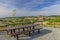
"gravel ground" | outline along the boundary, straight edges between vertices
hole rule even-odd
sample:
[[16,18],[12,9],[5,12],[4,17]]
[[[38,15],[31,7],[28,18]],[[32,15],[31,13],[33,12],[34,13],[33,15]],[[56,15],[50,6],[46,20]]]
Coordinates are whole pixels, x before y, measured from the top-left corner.
[[[42,28],[44,29],[40,31],[40,34],[37,34],[37,32],[33,33],[31,37],[29,37],[25,35],[19,35],[19,40],[60,40],[60,29],[58,28]],[[1,32],[0,33],[0,40],[17,40],[14,38],[9,36],[4,32],[5,33]]]
[[[34,39],[31,40],[60,40],[60,29],[56,28],[43,28],[46,30],[40,32],[42,33],[38,35],[38,38],[36,35],[35,39],[33,36]],[[40,35],[40,36],[39,37],[39,35]]]

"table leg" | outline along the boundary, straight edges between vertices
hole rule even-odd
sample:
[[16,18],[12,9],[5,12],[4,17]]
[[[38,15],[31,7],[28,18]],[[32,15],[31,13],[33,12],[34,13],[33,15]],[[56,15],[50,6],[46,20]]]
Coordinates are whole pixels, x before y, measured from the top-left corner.
[[25,31],[24,27],[23,30],[24,31]]
[[[36,29],[34,27],[33,25],[33,29]],[[34,33],[34,30],[33,31]]]
[[18,29],[18,32],[20,32],[20,29]]
[[38,33],[40,33],[40,29],[38,29]]
[[31,32],[29,32],[29,36],[31,36]]
[[28,31],[28,26],[27,29]]
[[10,34],[12,34],[13,30],[12,31],[11,29]]
[[[15,33],[15,29],[14,28],[12,32]],[[15,38],[15,35],[14,36]]]
[[15,29],[13,29],[13,33],[15,33]]
[[31,31],[31,26],[30,29]]
[[18,40],[19,40],[18,35],[17,33],[16,38]]

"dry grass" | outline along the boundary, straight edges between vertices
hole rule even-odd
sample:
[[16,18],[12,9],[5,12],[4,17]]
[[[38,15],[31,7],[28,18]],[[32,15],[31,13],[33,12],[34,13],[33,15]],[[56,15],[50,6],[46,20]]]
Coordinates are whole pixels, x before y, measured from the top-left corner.
[[0,31],[5,29],[4,28],[4,27],[0,27]]

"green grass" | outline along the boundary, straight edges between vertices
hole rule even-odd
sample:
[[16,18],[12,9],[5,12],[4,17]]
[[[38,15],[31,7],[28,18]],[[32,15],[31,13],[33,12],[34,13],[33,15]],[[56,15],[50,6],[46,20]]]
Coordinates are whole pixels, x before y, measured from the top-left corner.
[[[2,22],[9,26],[21,25],[23,24],[26,25],[24,24],[29,24],[37,22],[38,19],[31,19],[19,18],[7,18],[2,21]],[[56,22],[54,23],[60,22],[60,16],[55,19],[49,19],[51,20],[47,19],[49,20],[45,19],[43,22],[48,21],[50,23],[47,23],[47,27],[48,25],[52,26],[52,23]]]
[[60,22],[60,17],[56,17],[56,19],[47,20],[47,21],[52,22]]
[[30,19],[18,18],[13,19],[15,18],[7,18],[3,20],[2,23],[6,24],[7,26],[11,26],[20,25],[24,24],[22,25],[29,24],[33,23],[37,21],[37,19]]

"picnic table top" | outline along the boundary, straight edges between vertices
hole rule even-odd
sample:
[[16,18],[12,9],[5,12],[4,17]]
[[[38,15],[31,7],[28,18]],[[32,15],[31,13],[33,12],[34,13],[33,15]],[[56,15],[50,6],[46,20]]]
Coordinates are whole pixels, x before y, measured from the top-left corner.
[[25,28],[35,26],[38,24],[28,24],[26,25],[19,26],[9,27],[5,27],[5,30],[9,30],[18,29],[22,28],[20,29]]

